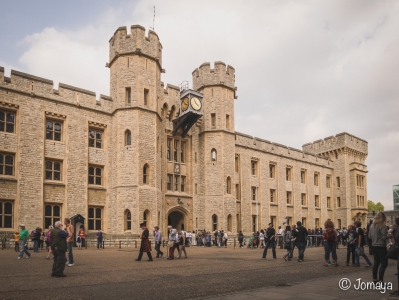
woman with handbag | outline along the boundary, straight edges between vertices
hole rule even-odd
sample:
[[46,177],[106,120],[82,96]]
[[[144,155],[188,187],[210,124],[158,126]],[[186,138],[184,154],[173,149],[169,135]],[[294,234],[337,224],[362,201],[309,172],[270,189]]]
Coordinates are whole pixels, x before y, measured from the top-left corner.
[[365,259],[366,263],[367,263],[365,267],[370,267],[373,265],[372,264],[367,256],[364,251],[364,246],[366,245],[366,241],[364,232],[362,228],[361,227],[361,223],[360,221],[356,221],[355,223],[357,234],[358,232],[358,246],[357,250],[355,254],[356,255],[358,256],[358,260],[357,258],[356,261],[359,261],[359,258],[362,257]]
[[333,263],[337,268],[338,266],[337,259],[337,255],[336,251],[338,242],[338,236],[337,232],[334,227],[334,223],[329,219],[324,223],[325,231],[322,237],[323,237],[325,252],[325,262],[324,266],[329,267],[330,253],[332,254]]
[[386,241],[388,240],[387,234],[387,230],[386,221],[387,223],[386,215],[382,212],[378,212],[375,216],[372,224],[369,229],[368,236],[372,242],[372,249],[374,257],[374,262],[372,270],[373,278],[373,283],[383,282],[385,270],[388,264],[387,251]]

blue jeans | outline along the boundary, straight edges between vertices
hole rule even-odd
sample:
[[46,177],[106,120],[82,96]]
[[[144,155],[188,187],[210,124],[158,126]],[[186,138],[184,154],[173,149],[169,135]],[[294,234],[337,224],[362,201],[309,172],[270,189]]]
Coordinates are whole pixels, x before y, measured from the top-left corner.
[[155,242],[155,248],[157,255],[156,253],[156,257],[162,256],[163,254],[164,253],[160,250],[161,244],[161,242]]
[[68,263],[70,264],[74,264],[74,262],[72,250],[73,242],[69,242],[67,243],[68,259]]
[[102,240],[97,240],[97,249],[103,248],[102,247]]
[[272,249],[273,258],[276,258],[275,241],[273,240],[268,240],[265,247],[262,258],[266,258],[267,253],[267,249],[269,248],[273,248]]
[[332,254],[332,258],[336,263],[337,259],[336,248],[337,244],[334,242],[327,242],[329,241],[325,242],[325,260],[327,260],[327,262],[330,258],[330,251]]
[[293,257],[294,248],[296,247],[296,243],[293,241],[291,241],[291,247],[289,257],[290,258],[292,259]]
[[299,242],[295,243],[297,244],[299,254],[298,256],[299,260],[303,260],[304,258],[304,252],[306,248],[306,242]]
[[25,247],[26,243],[26,239],[24,239],[19,241],[20,250],[21,250],[19,254],[19,257],[22,258],[24,253],[29,257],[32,255],[28,252],[26,245]]
[[34,252],[38,252],[39,245],[39,241],[38,240],[34,240]]
[[[358,253],[358,248],[356,248],[355,253],[356,264],[359,265],[360,263],[360,257]],[[364,255],[361,256],[366,260],[367,265],[370,265],[368,266],[372,265],[372,264],[368,257],[366,257],[368,256],[364,254]]]

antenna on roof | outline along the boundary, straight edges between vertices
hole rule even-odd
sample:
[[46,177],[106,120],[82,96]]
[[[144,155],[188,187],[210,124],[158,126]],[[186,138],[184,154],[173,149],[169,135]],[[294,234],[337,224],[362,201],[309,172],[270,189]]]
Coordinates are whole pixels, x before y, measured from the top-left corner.
[[154,26],[150,27],[154,32],[155,30],[155,6],[153,6],[154,10],[153,21],[153,25]]

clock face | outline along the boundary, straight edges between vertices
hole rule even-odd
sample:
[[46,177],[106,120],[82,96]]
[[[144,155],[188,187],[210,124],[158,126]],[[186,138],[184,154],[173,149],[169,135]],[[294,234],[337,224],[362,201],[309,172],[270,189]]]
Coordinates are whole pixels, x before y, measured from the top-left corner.
[[198,110],[197,111],[201,109],[202,105],[201,101],[198,98],[194,97],[192,98],[191,99],[191,106],[194,110]]
[[183,112],[187,110],[189,105],[189,101],[188,97],[187,97],[183,99],[181,103],[181,108]]

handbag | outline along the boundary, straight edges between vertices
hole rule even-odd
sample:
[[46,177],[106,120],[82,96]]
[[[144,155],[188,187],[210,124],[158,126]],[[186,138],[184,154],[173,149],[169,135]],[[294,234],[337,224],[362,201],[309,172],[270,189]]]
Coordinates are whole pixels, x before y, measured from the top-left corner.
[[398,260],[399,252],[399,248],[397,248],[393,243],[393,246],[392,244],[388,250],[387,255],[388,260],[389,259]]
[[167,247],[173,247],[174,246],[174,242],[176,242],[172,240],[168,240]]
[[364,256],[365,254],[364,249],[365,248],[361,247],[357,249],[358,255],[360,256]]

